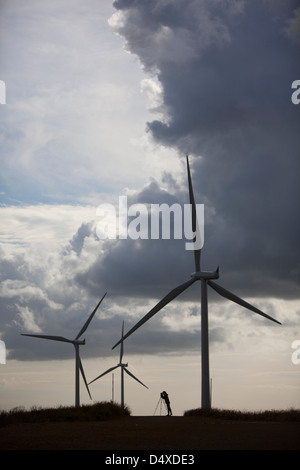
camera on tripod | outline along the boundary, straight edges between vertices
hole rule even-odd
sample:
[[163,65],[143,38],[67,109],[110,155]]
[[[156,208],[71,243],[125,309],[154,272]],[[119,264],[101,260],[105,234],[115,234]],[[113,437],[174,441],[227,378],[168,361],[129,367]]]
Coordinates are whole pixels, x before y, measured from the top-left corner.
[[159,404],[160,404],[160,415],[161,413],[162,404],[163,402],[167,411],[167,416],[171,416],[173,414],[171,409],[169,397],[166,391],[164,391],[160,393],[160,398],[155,409],[154,414],[155,415],[157,409]]

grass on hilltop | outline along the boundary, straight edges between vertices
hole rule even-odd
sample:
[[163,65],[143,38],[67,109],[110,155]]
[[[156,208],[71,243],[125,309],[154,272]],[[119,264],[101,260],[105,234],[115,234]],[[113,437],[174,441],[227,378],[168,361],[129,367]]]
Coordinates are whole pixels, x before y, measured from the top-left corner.
[[93,405],[83,405],[79,407],[70,407],[60,406],[56,408],[52,408],[46,409],[34,407],[27,411],[22,407],[18,407],[8,411],[4,411],[0,412],[0,427],[9,424],[31,423],[52,422],[99,421],[104,421],[125,416],[129,416],[131,413],[130,409],[126,406],[123,408],[118,404],[111,402],[100,402]]
[[300,421],[300,410],[292,408],[288,410],[271,410],[256,412],[230,410],[214,409],[203,409],[199,408],[190,410],[184,412],[184,416],[207,417],[211,418],[231,420],[250,421],[276,421],[280,422],[287,421]]
[[[119,404],[112,402],[100,402],[93,405],[83,405],[78,408],[62,406],[47,409],[34,407],[28,410],[22,407],[18,407],[8,411],[0,411],[0,426],[4,426],[10,424],[35,423],[56,422],[82,422],[105,421],[118,418],[131,416],[131,410],[125,405],[124,410]],[[209,410],[198,408],[190,410],[184,412],[184,417],[202,417],[224,420],[257,421],[275,421],[280,422],[289,421],[300,422],[300,410],[292,408],[288,410],[274,410],[255,412],[217,409],[213,408]]]

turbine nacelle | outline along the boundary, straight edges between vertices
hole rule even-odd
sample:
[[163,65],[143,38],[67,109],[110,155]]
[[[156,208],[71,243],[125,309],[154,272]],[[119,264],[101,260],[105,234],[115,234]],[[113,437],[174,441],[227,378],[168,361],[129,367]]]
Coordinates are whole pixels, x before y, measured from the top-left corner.
[[120,367],[128,367],[128,363],[121,363],[121,362],[117,365]]
[[76,339],[71,342],[75,345],[84,345],[86,344],[86,340],[84,339],[82,340]]
[[191,274],[191,277],[196,280],[200,280],[205,279],[203,280],[214,279],[218,279],[219,277],[219,267],[215,270],[217,271],[211,272],[201,271],[195,272]]

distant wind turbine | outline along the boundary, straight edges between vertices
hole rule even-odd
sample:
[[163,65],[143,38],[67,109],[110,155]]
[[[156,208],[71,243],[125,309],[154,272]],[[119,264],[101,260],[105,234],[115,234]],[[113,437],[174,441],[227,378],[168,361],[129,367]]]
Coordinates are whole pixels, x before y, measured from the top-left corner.
[[[121,341],[125,340],[129,336],[140,327],[165,306],[180,294],[197,281],[201,281],[201,360],[202,384],[201,405],[203,409],[207,409],[211,408],[209,371],[209,346],[208,321],[207,284],[222,296],[260,315],[279,324],[282,324],[271,317],[237,296],[215,283],[212,279],[219,279],[219,268],[213,272],[202,271],[200,265],[201,249],[196,248],[197,236],[194,243],[195,272],[191,274],[191,279],[180,285],[170,292],[155,306],[123,337]],[[194,234],[200,234],[199,229],[190,171],[188,156],[186,158],[190,204],[192,212],[192,229]],[[120,341],[113,346],[113,350],[120,342]]]
[[79,339],[86,330],[95,314],[102,301],[106,295],[106,292],[95,308],[83,326],[74,340],[72,340],[59,336],[55,336],[32,334],[22,334],[22,336],[28,336],[57,341],[70,343],[74,345],[75,349],[75,406],[78,407],[80,406],[80,398],[79,375],[79,371],[80,371],[88,392],[90,399],[92,399],[86,379],[82,364],[79,353],[79,346],[84,345],[86,340],[81,340]]
[[124,371],[130,376],[146,388],[148,389],[149,388],[145,385],[127,369],[128,365],[128,363],[122,363],[124,348],[123,344],[124,326],[124,322],[123,320],[122,331],[122,337],[118,344],[121,343],[120,350],[120,358],[119,362],[120,363],[115,366],[110,368],[90,382],[89,382],[88,386],[89,385],[110,372],[118,368],[119,366],[121,369],[121,407],[124,408]]

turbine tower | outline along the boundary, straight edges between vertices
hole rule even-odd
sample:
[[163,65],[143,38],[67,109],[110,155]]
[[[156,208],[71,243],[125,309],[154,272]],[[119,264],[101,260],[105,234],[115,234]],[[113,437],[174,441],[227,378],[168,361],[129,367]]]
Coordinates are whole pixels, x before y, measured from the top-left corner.
[[55,336],[32,334],[22,334],[22,336],[28,336],[57,341],[70,343],[74,345],[75,351],[75,406],[78,407],[80,406],[80,388],[79,384],[80,374],[81,373],[83,379],[89,395],[91,400],[92,399],[86,379],[79,353],[79,346],[84,345],[85,343],[85,339],[81,340],[79,339],[86,330],[95,314],[102,301],[106,295],[105,293],[83,326],[74,340],[71,340],[64,337],[59,336]]
[[[209,358],[209,338],[208,317],[207,284],[220,295],[262,316],[279,324],[281,323],[219,285],[212,280],[219,278],[219,268],[212,272],[202,271],[200,262],[201,254],[201,250],[195,244],[197,240],[197,235],[194,242],[194,252],[195,272],[191,274],[191,278],[171,291],[138,322],[119,342],[114,345],[113,350],[120,342],[124,340],[140,327],[165,306],[198,280],[201,284],[201,376],[201,408],[206,409],[211,408],[210,389]],[[196,207],[193,191],[188,156],[186,158],[187,167],[188,183],[190,203],[192,212],[192,229],[194,234],[200,234],[197,218]]]
[[87,384],[89,385],[110,372],[118,368],[119,366],[121,369],[121,407],[124,408],[124,371],[130,376],[146,388],[148,389],[149,388],[145,385],[127,369],[128,365],[128,363],[122,363],[124,348],[123,344],[124,328],[124,322],[123,320],[122,331],[122,337],[119,343],[121,343],[120,350],[120,358],[119,363],[115,366],[110,368],[106,371]]

